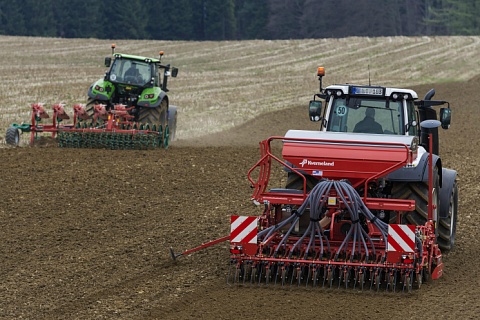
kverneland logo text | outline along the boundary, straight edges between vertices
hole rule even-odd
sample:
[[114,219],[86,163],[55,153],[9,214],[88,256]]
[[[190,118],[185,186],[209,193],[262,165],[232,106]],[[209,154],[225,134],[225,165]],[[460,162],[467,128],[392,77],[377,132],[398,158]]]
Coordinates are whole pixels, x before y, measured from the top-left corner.
[[307,159],[303,159],[300,163],[301,166],[304,167],[304,165],[315,166],[334,166],[334,161],[330,162],[324,161],[312,161]]

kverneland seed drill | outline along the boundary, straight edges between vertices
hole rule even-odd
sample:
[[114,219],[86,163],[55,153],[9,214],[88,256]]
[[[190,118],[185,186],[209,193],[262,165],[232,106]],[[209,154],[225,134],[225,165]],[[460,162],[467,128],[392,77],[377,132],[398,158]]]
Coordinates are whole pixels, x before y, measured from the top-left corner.
[[169,104],[167,84],[168,78],[177,76],[178,69],[161,63],[163,52],[161,51],[158,59],[119,53],[115,53],[115,45],[112,45],[112,57],[105,57],[105,66],[110,68],[103,77],[89,87],[87,104],[77,104],[73,106],[73,123],[64,123],[71,118],[66,112],[63,104],[59,103],[52,106],[53,113],[50,124],[43,124],[44,119],[50,118],[44,105],[40,103],[32,104],[31,124],[14,124],[7,129],[6,138],[6,143],[11,145],[18,146],[20,142],[20,133],[30,133],[30,145],[34,144],[35,140],[43,133],[51,133],[51,138],[56,138],[60,147],[87,148],[133,149],[167,148],[171,140],[175,138],[177,114],[177,107]]
[[[243,284],[268,284],[366,289],[394,291],[410,291],[421,286],[424,281],[441,277],[443,269],[442,252],[453,248],[456,229],[458,194],[455,170],[443,168],[439,153],[438,126],[446,129],[450,126],[451,110],[448,102],[431,100],[434,94],[433,88],[421,101],[413,90],[366,85],[332,85],[322,89],[323,68],[319,68],[320,91],[309,104],[310,120],[320,122],[320,131],[289,130],[284,137],[272,137],[260,143],[261,158],[247,173],[254,190],[252,200],[264,207],[261,216],[231,216],[231,234],[179,254],[171,252],[173,259],[229,239],[231,249],[229,282]],[[270,187],[273,164],[287,171],[286,183],[280,188]],[[271,145],[276,142],[281,145],[281,156],[276,156]],[[435,106],[445,106],[440,109],[438,122]]]

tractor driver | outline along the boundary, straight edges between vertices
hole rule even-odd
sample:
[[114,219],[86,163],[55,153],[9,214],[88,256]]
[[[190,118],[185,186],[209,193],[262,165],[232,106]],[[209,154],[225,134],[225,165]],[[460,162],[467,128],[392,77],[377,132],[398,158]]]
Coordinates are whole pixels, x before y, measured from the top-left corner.
[[381,125],[375,121],[375,109],[371,107],[368,107],[365,112],[365,118],[356,124],[355,128],[354,128],[353,132],[364,133],[371,133],[384,134],[383,129]]
[[135,64],[132,63],[128,70],[126,71],[124,76],[126,80],[127,77],[131,79],[137,79],[140,75],[138,69],[137,69]]

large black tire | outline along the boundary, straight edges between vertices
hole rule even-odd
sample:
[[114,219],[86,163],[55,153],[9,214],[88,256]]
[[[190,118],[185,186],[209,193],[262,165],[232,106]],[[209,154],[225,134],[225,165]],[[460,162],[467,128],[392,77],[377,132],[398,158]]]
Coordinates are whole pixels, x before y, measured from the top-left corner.
[[[397,199],[415,200],[415,211],[408,212],[403,215],[401,223],[411,224],[420,226],[425,224],[428,219],[428,203],[429,193],[428,182],[395,182],[392,188],[392,198]],[[433,201],[436,206],[434,209],[434,216],[438,217],[438,208],[440,208],[439,187],[439,178],[436,166],[433,170],[434,171],[433,180]],[[395,223],[395,217],[392,217],[390,223]]]
[[455,181],[449,198],[444,202],[442,198],[442,205],[448,205],[448,217],[439,219],[438,230],[438,236],[437,241],[439,246],[442,250],[447,251],[453,249],[455,241],[456,229],[457,218],[458,204],[458,189],[457,184]]
[[144,107],[140,109],[138,118],[138,122],[151,124],[160,125],[164,128],[167,123],[167,117],[168,103],[164,98],[158,107],[154,108]]
[[169,142],[169,137],[170,137],[168,125],[168,103],[164,98],[158,107],[154,108],[149,108],[145,107],[140,109],[139,113],[138,122],[147,124],[154,125],[158,128],[163,128],[163,137],[164,137],[162,145],[165,149],[168,148]]
[[6,144],[14,146],[18,146],[20,142],[19,130],[15,127],[10,127],[8,128],[7,129],[6,136],[5,141],[6,139]]

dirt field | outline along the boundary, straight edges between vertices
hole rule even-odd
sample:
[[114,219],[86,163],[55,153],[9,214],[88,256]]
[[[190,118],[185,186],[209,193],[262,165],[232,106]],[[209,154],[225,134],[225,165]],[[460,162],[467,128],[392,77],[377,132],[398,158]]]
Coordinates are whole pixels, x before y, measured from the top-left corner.
[[[61,149],[49,146],[0,149],[0,241],[0,319],[219,319],[245,318],[292,319],[337,317],[341,319],[477,319],[480,312],[480,273],[477,262],[480,255],[479,216],[480,207],[479,128],[480,77],[466,83],[436,84],[437,98],[450,101],[453,111],[452,129],[441,133],[443,165],[458,170],[460,198],[456,248],[446,256],[444,277],[428,284],[411,294],[391,294],[338,290],[264,287],[242,288],[229,287],[225,281],[228,270],[228,248],[226,242],[172,262],[168,250],[171,246],[178,252],[229,233],[229,215],[258,212],[249,200],[251,192],[245,173],[258,160],[258,142],[271,135],[283,135],[287,129],[316,128],[308,120],[305,105],[274,113],[266,114],[230,131],[197,140],[180,140],[168,150],[144,151],[118,151]],[[415,88],[422,97],[432,85]]]

